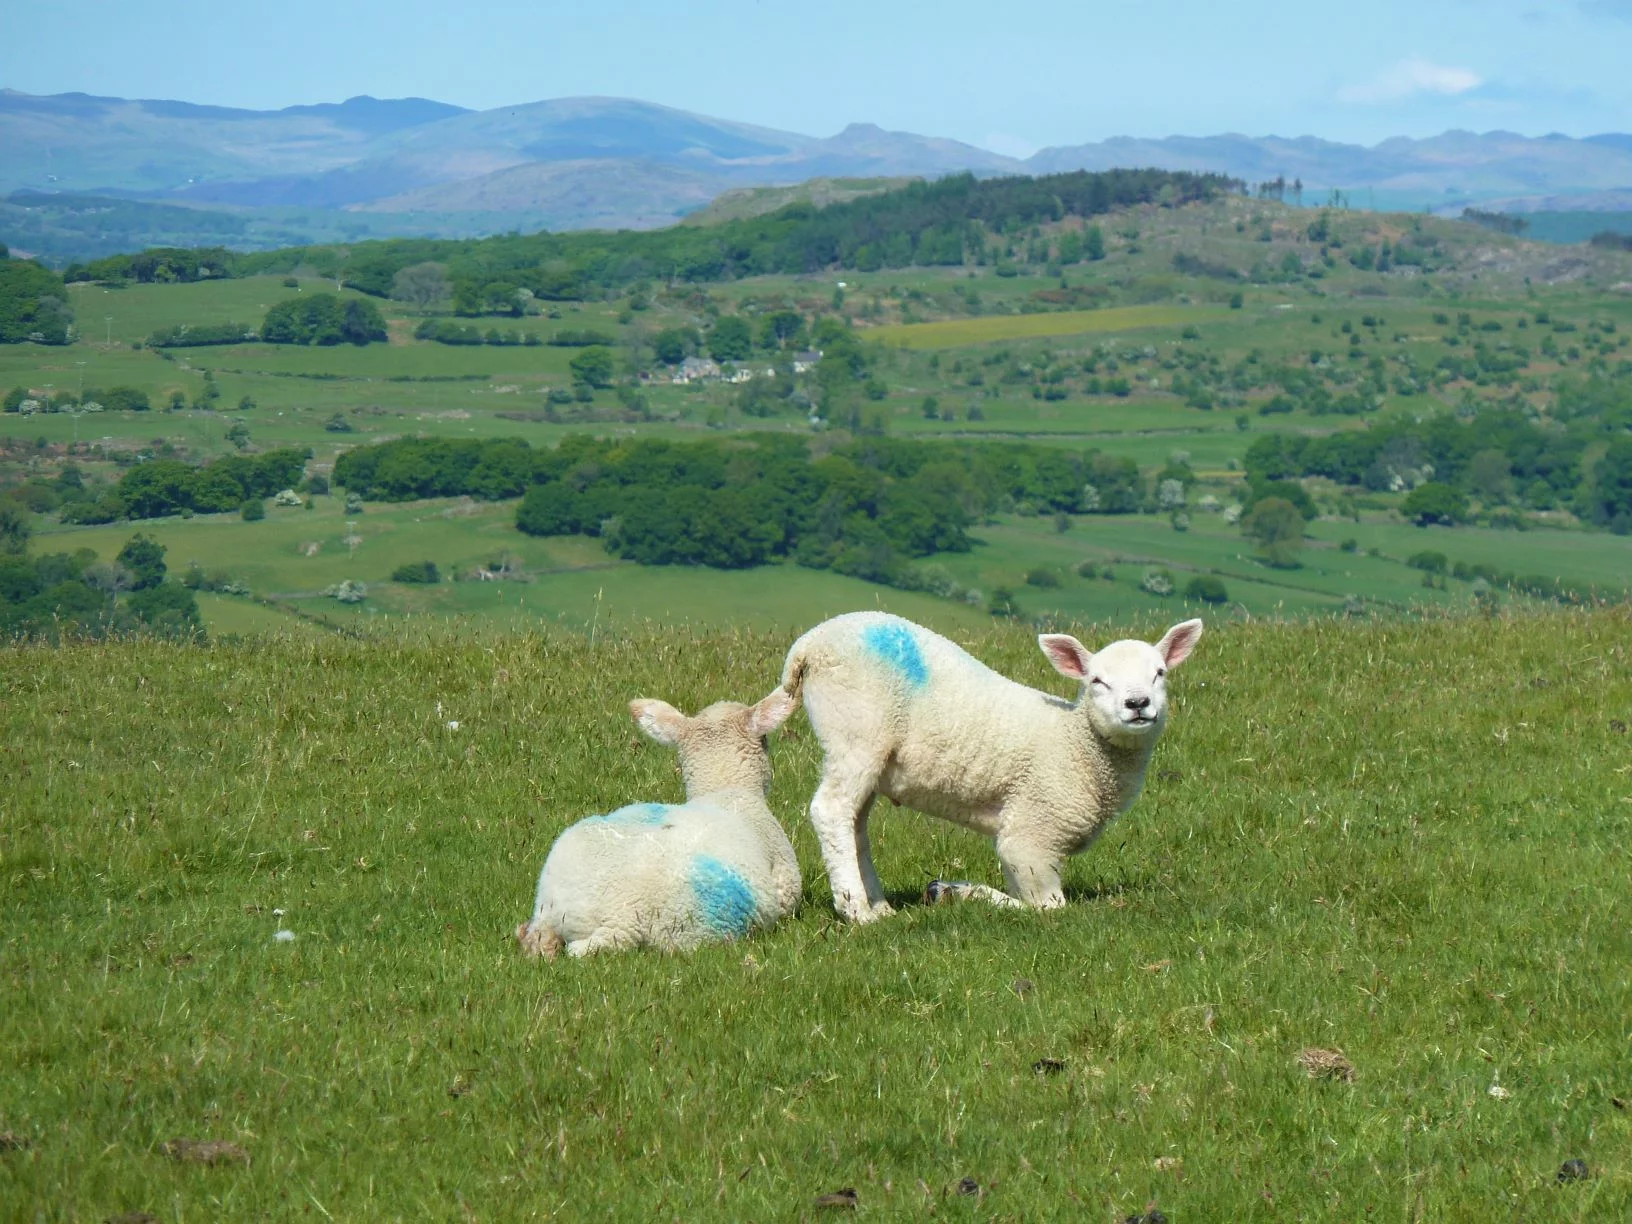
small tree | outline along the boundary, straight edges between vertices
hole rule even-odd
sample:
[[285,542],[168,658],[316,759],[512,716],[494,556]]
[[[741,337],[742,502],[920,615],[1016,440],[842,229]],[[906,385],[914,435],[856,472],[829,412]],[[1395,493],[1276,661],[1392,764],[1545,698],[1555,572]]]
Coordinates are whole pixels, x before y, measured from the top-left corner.
[[422,309],[426,309],[447,298],[451,292],[444,265],[433,261],[428,261],[406,267],[398,271],[393,279],[391,296],[396,300],[403,301]]
[[1303,515],[1290,501],[1279,497],[1269,497],[1258,501],[1240,523],[1243,534],[1257,542],[1262,557],[1271,565],[1278,568],[1297,568],[1296,551],[1302,547],[1305,525]]
[[143,589],[157,585],[164,581],[167,568],[164,561],[165,547],[143,534],[139,533],[129,540],[117,555],[116,562],[132,574],[132,589]]
[[611,350],[603,346],[590,346],[574,356],[568,365],[575,380],[592,388],[606,388],[612,385],[614,370],[614,358]]
[[720,318],[709,334],[708,345],[710,354],[716,361],[739,361],[747,359],[752,352],[753,340],[749,321],[741,315],[725,315]]
[[1459,490],[1442,482],[1428,482],[1419,486],[1406,496],[1401,505],[1401,513],[1419,526],[1441,523],[1453,525],[1465,519],[1468,511],[1467,497]]
[[1215,575],[1198,575],[1190,580],[1184,592],[1186,598],[1214,605],[1225,604],[1228,600],[1227,590],[1223,580]]
[[0,555],[21,555],[25,553],[32,531],[26,512],[16,501],[0,501]]
[[391,575],[392,582],[415,584],[437,584],[440,580],[439,569],[433,561],[426,561],[407,563],[396,568]]

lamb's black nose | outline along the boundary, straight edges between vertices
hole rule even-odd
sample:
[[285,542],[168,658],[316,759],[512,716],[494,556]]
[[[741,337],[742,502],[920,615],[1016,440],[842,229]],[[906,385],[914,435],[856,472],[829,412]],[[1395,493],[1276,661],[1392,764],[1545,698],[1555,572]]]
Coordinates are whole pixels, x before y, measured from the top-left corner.
[[1149,696],[1127,698],[1124,703],[1127,709],[1137,711],[1142,711],[1149,707],[1151,700]]

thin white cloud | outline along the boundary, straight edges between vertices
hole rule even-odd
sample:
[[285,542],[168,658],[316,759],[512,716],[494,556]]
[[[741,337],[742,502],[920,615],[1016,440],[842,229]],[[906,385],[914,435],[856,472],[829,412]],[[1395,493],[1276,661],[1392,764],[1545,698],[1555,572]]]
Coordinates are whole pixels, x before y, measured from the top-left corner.
[[1022,137],[1006,133],[993,133],[986,136],[979,142],[981,146],[993,152],[1016,159],[1024,160],[1038,151],[1038,145]]
[[1482,84],[1482,77],[1469,69],[1440,65],[1417,56],[1399,61],[1368,82],[1343,87],[1337,95],[1341,102],[1372,104],[1396,101],[1422,94],[1453,96],[1464,94]]

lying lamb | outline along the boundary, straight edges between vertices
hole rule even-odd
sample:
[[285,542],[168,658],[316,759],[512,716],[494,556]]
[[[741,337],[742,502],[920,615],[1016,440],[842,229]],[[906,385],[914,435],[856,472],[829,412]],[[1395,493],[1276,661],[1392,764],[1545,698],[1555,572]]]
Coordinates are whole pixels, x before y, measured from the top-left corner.
[[798,702],[779,688],[753,707],[720,701],[690,718],[660,700],[633,700],[629,709],[643,731],[661,745],[677,747],[688,800],[683,805],[637,804],[579,821],[559,835],[541,872],[532,919],[516,929],[525,952],[552,958],[563,948],[575,957],[603,949],[646,945],[685,950],[707,941],[729,939],[772,924],[795,908],[802,887],[794,849],[764,800],[772,777],[764,739],[790,715]]
[[825,753],[822,779],[809,807],[839,913],[849,921],[866,922],[891,913],[873,866],[867,831],[869,810],[877,794],[995,837],[1007,894],[975,884],[932,884],[930,896],[977,896],[1002,904],[1052,908],[1064,905],[1060,872],[1065,857],[1085,850],[1111,820],[1134,803],[1167,713],[1165,674],[1188,658],[1203,630],[1199,618],[1173,626],[1156,645],[1123,639],[1091,653],[1069,634],[1042,634],[1038,644],[1058,672],[1084,684],[1075,704],[1019,684],[992,671],[951,642],[911,622],[879,612],[840,615],[813,628],[795,643],[786,660],[782,686],[803,703]]

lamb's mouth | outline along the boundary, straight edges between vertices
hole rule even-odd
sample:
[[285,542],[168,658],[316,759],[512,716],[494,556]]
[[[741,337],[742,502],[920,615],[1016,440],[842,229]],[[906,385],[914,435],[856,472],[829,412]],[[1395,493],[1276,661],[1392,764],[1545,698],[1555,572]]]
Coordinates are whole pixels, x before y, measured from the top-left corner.
[[1142,727],[1152,725],[1156,720],[1152,717],[1144,714],[1140,714],[1124,721],[1124,725],[1131,727]]

